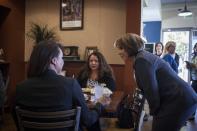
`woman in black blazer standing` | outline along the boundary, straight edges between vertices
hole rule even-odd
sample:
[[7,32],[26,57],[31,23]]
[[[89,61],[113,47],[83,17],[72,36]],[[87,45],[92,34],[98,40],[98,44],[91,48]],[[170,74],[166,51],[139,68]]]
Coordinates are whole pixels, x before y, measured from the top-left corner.
[[135,75],[138,87],[144,92],[144,95],[148,102],[150,110],[150,114],[153,115],[152,131],[178,131],[184,124],[187,119],[196,111],[197,103],[197,96],[196,94],[189,84],[180,78],[165,61],[154,55],[144,50],[144,43],[142,39],[138,35],[130,33],[131,34],[127,34],[116,40],[114,46],[118,49],[120,57],[124,60],[131,60],[134,64]]

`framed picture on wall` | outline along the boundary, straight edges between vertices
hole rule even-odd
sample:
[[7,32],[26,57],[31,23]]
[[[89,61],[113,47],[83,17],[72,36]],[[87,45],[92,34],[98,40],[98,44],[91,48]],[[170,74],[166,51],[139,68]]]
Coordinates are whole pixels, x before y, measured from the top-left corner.
[[98,48],[95,46],[91,46],[93,47],[88,46],[87,48],[86,46],[85,53],[85,60],[87,60],[88,56],[95,51],[98,51]]
[[74,30],[83,29],[83,10],[84,0],[59,0],[61,1],[60,4],[60,29],[63,30]]

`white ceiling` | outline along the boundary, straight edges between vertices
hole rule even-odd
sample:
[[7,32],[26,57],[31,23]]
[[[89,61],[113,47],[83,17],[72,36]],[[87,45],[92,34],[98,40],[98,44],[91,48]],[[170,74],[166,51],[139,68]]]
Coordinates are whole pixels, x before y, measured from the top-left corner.
[[161,1],[159,0],[143,0],[145,4],[143,4],[142,13],[142,21],[160,21],[161,19]]
[[[171,4],[184,3],[186,1],[184,0],[161,0],[161,3],[164,4]],[[197,1],[197,0],[186,0],[187,3],[189,3]]]
[[[162,17],[161,12],[167,10],[171,10],[171,9],[175,10],[182,9],[184,8],[185,0],[143,0],[142,17],[142,21],[161,21],[162,19]],[[197,0],[186,0],[188,9],[192,11],[193,10],[197,10]]]

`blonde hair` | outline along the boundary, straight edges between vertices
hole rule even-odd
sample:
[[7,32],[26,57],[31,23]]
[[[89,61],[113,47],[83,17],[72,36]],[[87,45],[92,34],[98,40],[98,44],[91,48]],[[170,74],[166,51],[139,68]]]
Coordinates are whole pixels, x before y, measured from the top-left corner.
[[176,43],[173,41],[168,41],[165,46],[164,49],[164,55],[168,53],[170,45],[171,46],[175,46],[176,48]]

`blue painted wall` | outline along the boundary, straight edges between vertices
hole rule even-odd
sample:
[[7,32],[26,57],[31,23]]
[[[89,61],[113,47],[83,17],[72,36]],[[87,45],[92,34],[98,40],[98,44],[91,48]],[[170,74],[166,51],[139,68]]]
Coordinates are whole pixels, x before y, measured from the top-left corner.
[[161,21],[152,21],[150,22],[143,22],[143,35],[147,40],[148,43],[155,43],[160,41],[161,31]]

